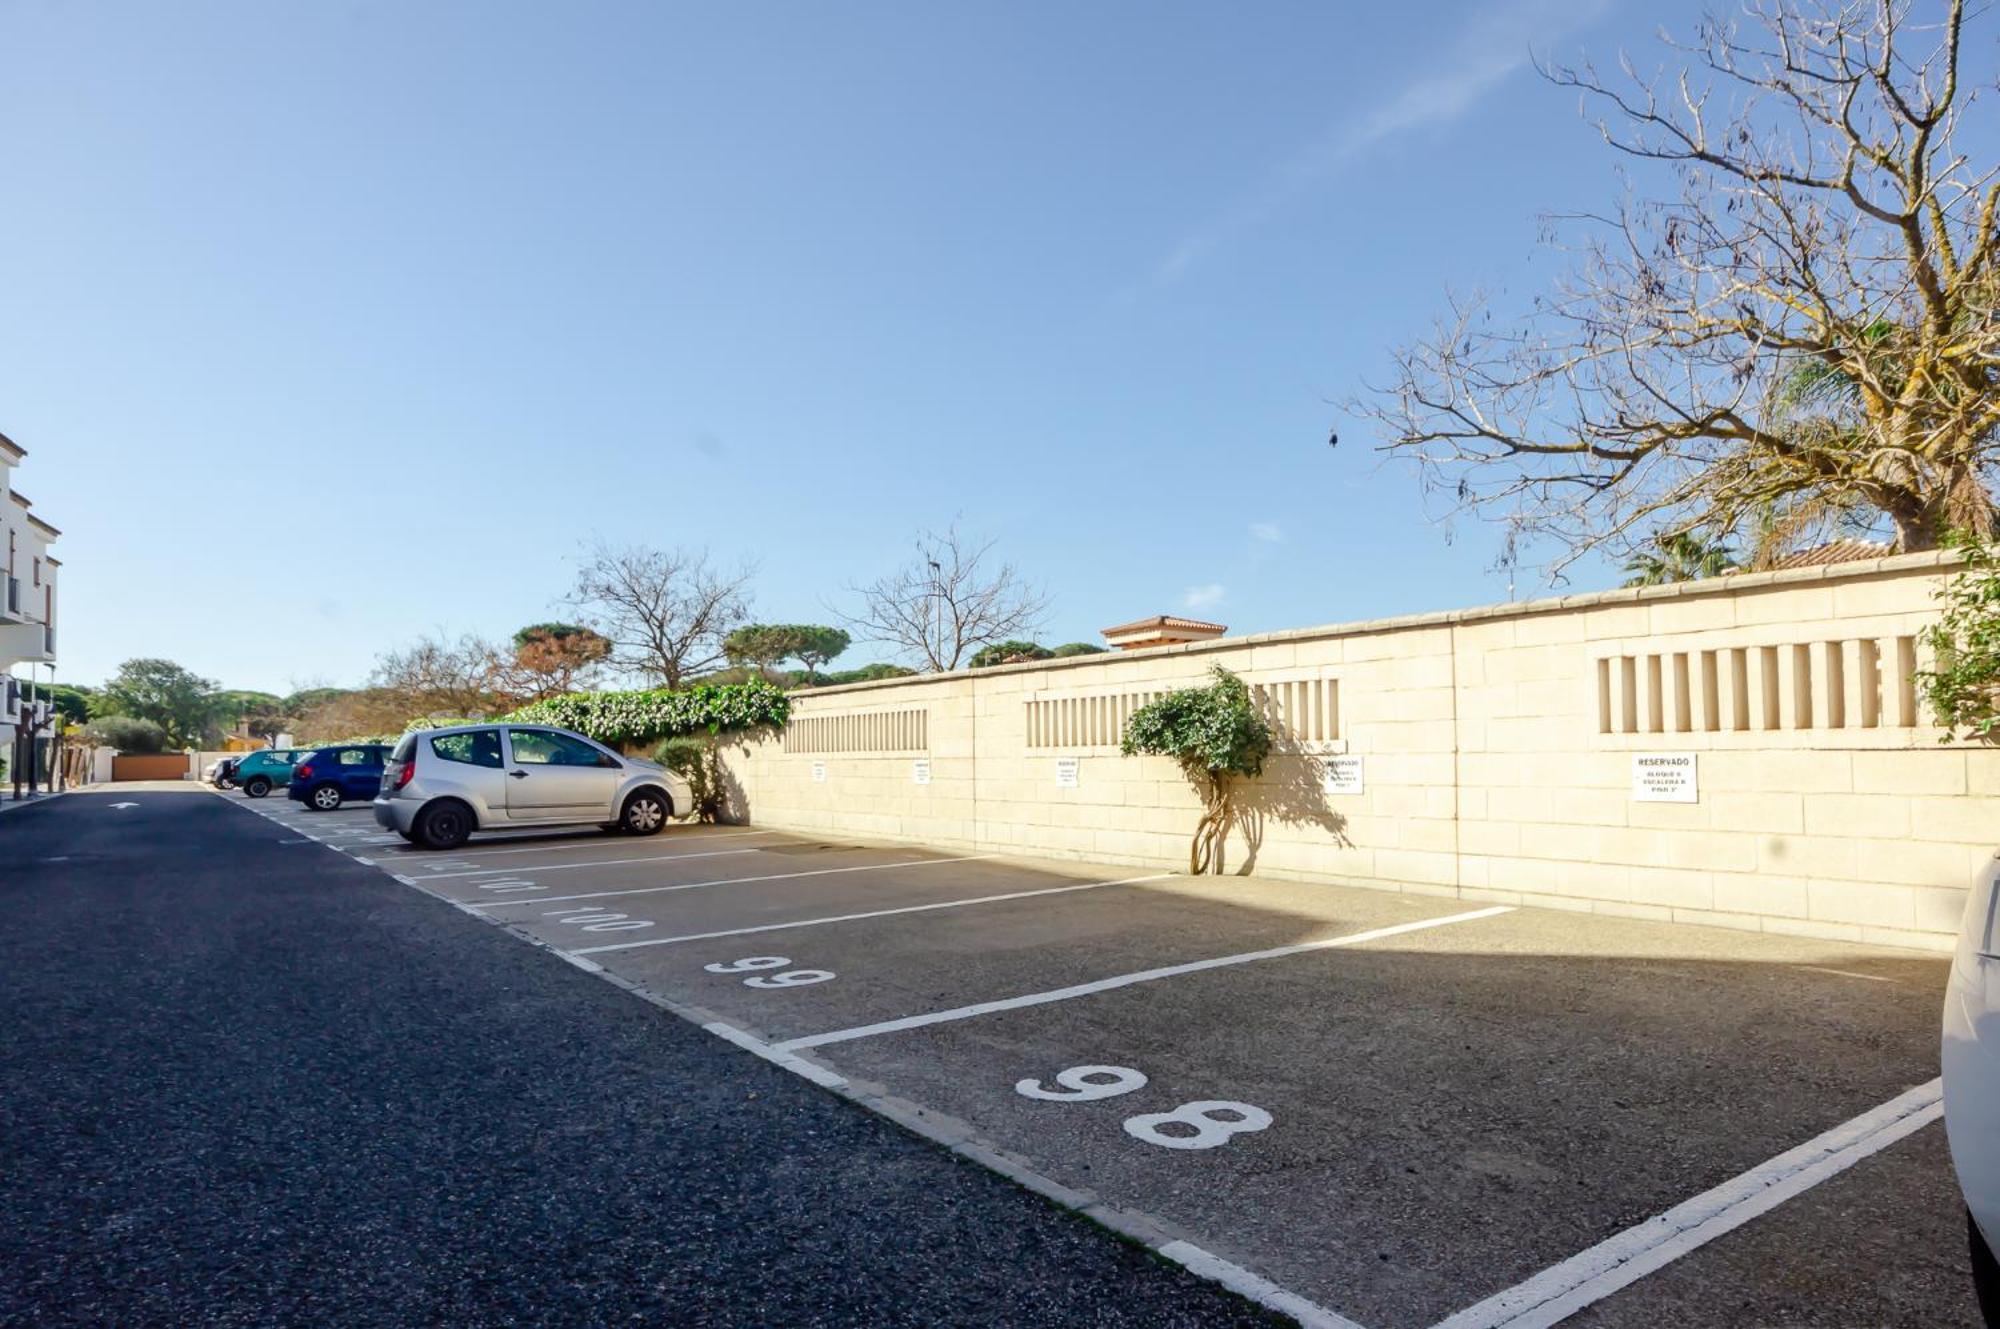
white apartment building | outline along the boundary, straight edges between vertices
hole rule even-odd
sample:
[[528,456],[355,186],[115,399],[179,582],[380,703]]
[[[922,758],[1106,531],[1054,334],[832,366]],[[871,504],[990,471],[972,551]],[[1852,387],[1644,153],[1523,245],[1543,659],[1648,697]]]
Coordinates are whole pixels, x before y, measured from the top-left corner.
[[25,780],[29,740],[51,738],[57,722],[51,703],[34,700],[36,682],[52,682],[56,653],[57,585],[60,563],[50,551],[61,532],[33,511],[30,501],[15,488],[15,476],[27,452],[4,435],[0,435],[0,752],[9,766],[6,783],[11,785],[17,773]]

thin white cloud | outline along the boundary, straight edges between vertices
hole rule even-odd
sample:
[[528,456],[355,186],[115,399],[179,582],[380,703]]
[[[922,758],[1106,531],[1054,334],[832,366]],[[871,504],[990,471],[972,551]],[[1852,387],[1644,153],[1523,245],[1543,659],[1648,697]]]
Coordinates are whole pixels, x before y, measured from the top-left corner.
[[1609,8],[1610,0],[1502,0],[1498,3],[1476,3],[1448,47],[1383,102],[1336,125],[1328,134],[1278,166],[1258,185],[1211,222],[1184,235],[1153,270],[1153,285],[1170,285],[1233,234],[1254,227],[1343,164],[1390,139],[1455,122],[1502,82],[1530,63],[1530,46],[1556,40],[1595,21]]
[[1220,602],[1224,597],[1226,589],[1221,583],[1208,583],[1188,587],[1182,598],[1183,607],[1190,609],[1201,609],[1210,607]]
[[1253,539],[1263,543],[1275,544],[1284,542],[1285,534],[1280,526],[1272,522],[1253,522],[1248,529]]

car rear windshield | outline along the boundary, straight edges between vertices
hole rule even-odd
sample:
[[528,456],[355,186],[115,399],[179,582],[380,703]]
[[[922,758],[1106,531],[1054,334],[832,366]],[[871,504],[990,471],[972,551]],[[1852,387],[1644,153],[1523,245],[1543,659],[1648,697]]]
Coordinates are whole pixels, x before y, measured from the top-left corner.
[[410,761],[416,742],[416,734],[406,734],[395,746],[391,755],[390,759],[398,763]]

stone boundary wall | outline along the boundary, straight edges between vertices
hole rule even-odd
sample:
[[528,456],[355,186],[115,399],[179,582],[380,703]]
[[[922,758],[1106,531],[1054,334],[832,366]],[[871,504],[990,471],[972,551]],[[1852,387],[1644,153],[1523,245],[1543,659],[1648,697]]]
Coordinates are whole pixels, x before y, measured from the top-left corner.
[[[1233,669],[1255,688],[1273,720],[1280,746],[1228,845],[1228,871],[1932,949],[1949,945],[1972,874],[2000,847],[2000,749],[1940,742],[1917,700],[1921,629],[1936,619],[1935,592],[1957,564],[1950,554],[1917,554],[1858,563],[1439,613],[796,693],[786,733],[724,750],[725,777],[738,815],[771,828],[919,841],[942,847],[1181,869],[1200,804],[1171,761],[1119,756],[1116,742],[1130,709],[1163,691],[1202,682],[1211,664]],[[1693,787],[1653,791],[1694,801],[1651,801],[1634,795],[1636,758],[1692,753]]]

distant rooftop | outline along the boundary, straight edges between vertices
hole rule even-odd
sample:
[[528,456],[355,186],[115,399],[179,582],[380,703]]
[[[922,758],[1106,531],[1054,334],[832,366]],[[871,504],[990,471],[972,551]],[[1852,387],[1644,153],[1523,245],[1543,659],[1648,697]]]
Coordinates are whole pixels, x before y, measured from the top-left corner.
[[1100,630],[1108,644],[1115,649],[1128,650],[1206,640],[1221,636],[1228,630],[1225,625],[1168,615],[1159,615]]
[[1758,570],[1775,571],[1822,566],[1887,557],[1896,552],[1888,542],[1873,542],[1849,538],[1838,540],[1777,556]]

